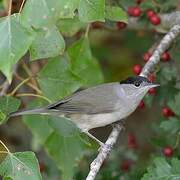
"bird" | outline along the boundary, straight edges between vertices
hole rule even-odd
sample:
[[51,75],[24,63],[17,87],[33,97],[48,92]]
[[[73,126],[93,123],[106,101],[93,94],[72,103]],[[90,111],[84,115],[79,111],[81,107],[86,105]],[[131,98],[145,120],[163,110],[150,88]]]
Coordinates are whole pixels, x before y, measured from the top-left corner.
[[56,102],[46,106],[33,109],[22,110],[10,113],[10,117],[22,115],[32,114],[51,115],[62,117],[66,117],[72,121],[82,132],[87,134],[91,138],[95,140],[102,146],[104,143],[102,142],[90,133],[89,134],[89,130],[95,128],[105,126],[114,123],[118,121],[122,121],[131,114],[135,111],[141,101],[148,91],[150,89],[160,85],[149,81],[146,77],[140,76],[131,76],[119,82],[115,82],[107,83],[102,84],[79,91],[75,92],[75,93]]

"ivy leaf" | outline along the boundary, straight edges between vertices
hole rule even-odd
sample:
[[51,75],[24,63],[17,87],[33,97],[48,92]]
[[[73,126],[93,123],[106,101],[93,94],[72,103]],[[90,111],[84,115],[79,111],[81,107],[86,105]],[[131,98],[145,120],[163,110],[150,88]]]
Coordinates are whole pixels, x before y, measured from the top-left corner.
[[122,8],[115,6],[106,6],[105,11],[105,15],[106,19],[108,19],[112,21],[119,21],[127,23],[128,22],[128,18],[126,13]]
[[103,81],[103,76],[98,63],[94,57],[92,56],[90,48],[88,39],[86,38],[82,38],[71,46],[68,50],[69,55],[71,59],[72,70],[80,77],[82,77],[86,85],[92,85],[96,84],[104,82]]
[[66,180],[73,179],[74,169],[75,165],[77,165],[77,161],[82,157],[84,151],[85,145],[80,139],[78,134],[77,134],[73,136],[65,137],[60,134],[61,133],[53,132],[55,133],[51,134],[47,141],[45,145],[47,150],[49,154],[53,159],[56,163],[59,169],[62,170],[63,176],[62,180],[63,179]]
[[37,60],[37,59],[53,57],[57,56],[63,53],[65,48],[65,44],[64,40],[62,36],[59,32],[56,26],[54,26],[45,30],[39,30],[41,31],[37,32],[36,39],[34,40],[30,49],[31,60]]
[[69,36],[67,37],[75,35],[80,29],[85,27],[86,25],[87,24],[80,21],[79,20],[76,16],[75,18],[71,19],[61,19],[57,22],[57,26],[60,31],[64,36]]
[[168,102],[168,105],[173,111],[176,115],[180,116],[180,110],[179,112],[180,102],[180,93],[177,94],[177,96],[176,94],[173,102],[172,100]]
[[0,69],[7,78],[10,83],[12,79],[13,65],[17,63],[18,61],[27,51],[32,42],[33,38],[34,38],[33,33],[24,28],[19,22],[18,17],[15,15],[11,16],[10,16],[3,18],[1,18],[0,23],[0,37],[1,41],[0,52]]
[[[49,126],[49,122],[52,118],[50,116],[42,115],[26,115],[24,116],[23,117],[23,121],[31,131],[33,135],[33,147],[36,151],[39,147],[39,146],[44,144],[48,137],[53,131],[53,130],[51,126]],[[36,107],[41,107],[45,106],[46,102],[39,99],[35,99],[35,100],[30,103],[29,102],[28,108],[31,109]]]
[[180,169],[179,171],[180,160],[174,158],[171,160],[171,164],[167,162],[165,158],[160,157],[156,157],[153,162],[153,165],[149,167],[148,166],[147,173],[143,176],[142,180],[148,180],[153,179],[160,180],[164,179],[169,180],[175,180],[180,178]]
[[70,94],[80,88],[82,80],[76,75],[71,71],[70,67],[66,58],[64,57],[58,57],[51,59],[44,67],[40,72],[38,75],[38,81],[41,88],[45,96],[54,101],[66,96]]
[[161,121],[160,128],[161,128],[165,131],[167,131],[169,133],[174,134],[178,131],[180,130],[180,120],[175,118],[168,118],[170,119],[162,122]]
[[42,178],[40,174],[38,162],[33,152],[19,152],[17,153],[8,153],[6,157],[2,162],[0,165],[0,174],[4,179],[23,180],[41,180]]
[[3,96],[5,97],[0,97],[0,124],[4,122],[5,121],[9,114],[10,113],[16,111],[19,107],[21,103],[20,100],[17,99],[13,97],[7,96]]
[[79,17],[82,22],[88,22],[99,21],[103,21],[104,23],[105,19],[105,0],[80,0],[79,5],[78,11],[79,13]]

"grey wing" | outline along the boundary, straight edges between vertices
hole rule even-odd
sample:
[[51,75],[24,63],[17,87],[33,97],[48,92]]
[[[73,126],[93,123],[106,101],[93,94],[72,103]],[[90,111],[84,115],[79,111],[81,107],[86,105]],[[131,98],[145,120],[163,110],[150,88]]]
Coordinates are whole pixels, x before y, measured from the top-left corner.
[[78,92],[69,97],[64,99],[65,100],[60,101],[48,106],[47,108],[56,111],[60,111],[64,113],[71,114],[87,114],[106,113],[113,112],[115,109],[116,104],[118,100],[118,96],[116,92],[116,89],[119,85],[119,83],[109,83],[105,84],[99,85],[98,86],[86,89]]

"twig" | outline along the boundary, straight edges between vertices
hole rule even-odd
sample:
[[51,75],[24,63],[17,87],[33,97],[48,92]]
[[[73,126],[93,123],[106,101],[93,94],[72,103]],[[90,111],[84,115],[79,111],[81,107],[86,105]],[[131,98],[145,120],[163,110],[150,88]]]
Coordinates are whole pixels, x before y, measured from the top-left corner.
[[28,79],[25,79],[16,86],[18,87],[15,87],[13,91],[8,94],[11,96],[13,96],[20,87],[29,81],[30,78],[26,78]]
[[4,148],[5,148],[8,153],[10,153],[10,152],[6,145],[0,140],[0,144],[2,144]]
[[36,97],[46,100],[48,103],[52,103],[52,101],[46,97],[41,95],[29,93],[20,93],[15,95],[18,97],[29,97],[27,96],[31,97],[29,96]]
[[[7,80],[3,83],[2,88],[0,92],[0,96],[2,96],[6,94],[10,86],[10,85],[7,79],[5,79]],[[13,75],[17,70],[18,65],[16,64],[15,63],[13,70]]]
[[86,28],[85,35],[86,39],[88,36],[90,28],[90,24],[88,24]]
[[12,15],[11,14],[12,6],[12,0],[9,0],[8,9],[8,16]]
[[20,14],[21,12],[25,2],[25,0],[23,0],[20,7],[19,12]]
[[[30,87],[34,90],[39,94],[42,94],[42,91],[37,87],[31,83],[29,82],[27,82],[26,85]],[[23,81],[26,79],[22,78],[17,72],[13,74],[15,75],[15,76],[18,80]],[[28,78],[32,78],[34,77],[30,77]]]
[[[171,28],[171,29],[164,37],[161,41],[159,45],[153,53],[151,57],[144,67],[141,74],[139,75],[143,76],[147,77],[147,76],[154,67],[160,60],[160,58],[161,54],[165,51],[176,38],[180,33],[180,25],[176,25]],[[102,147],[97,157],[91,164],[89,173],[86,179],[87,180],[94,180],[104,160],[106,159],[110,152],[114,144],[116,143],[118,136],[122,129],[118,124],[116,124],[107,140],[105,144],[106,145]],[[107,148],[108,147],[110,148]]]
[[3,83],[2,87],[2,91],[1,89],[0,96],[1,96],[5,95],[7,91],[8,90],[10,85],[8,81],[7,80]]
[[[33,73],[31,71],[27,65],[23,62],[23,65],[22,66],[26,72],[29,77],[34,77]],[[35,79],[32,78],[31,80],[34,85],[38,87],[38,85]]]

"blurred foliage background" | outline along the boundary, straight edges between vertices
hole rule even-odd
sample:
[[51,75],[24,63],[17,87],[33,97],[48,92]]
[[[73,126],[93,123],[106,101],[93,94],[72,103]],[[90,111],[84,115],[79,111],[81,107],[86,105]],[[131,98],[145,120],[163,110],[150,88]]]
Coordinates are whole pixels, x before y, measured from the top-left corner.
[[[96,157],[98,148],[97,144],[84,135],[79,132],[72,124],[63,119],[45,116],[36,116],[36,115],[12,118],[7,121],[3,118],[7,113],[18,109],[20,101],[16,99],[8,99],[14,97],[21,99],[21,108],[34,107],[41,106],[49,103],[46,101],[54,101],[70,94],[79,88],[83,88],[105,82],[119,81],[127,77],[138,73],[136,67],[142,67],[145,63],[146,57],[143,55],[148,52],[152,53],[164,34],[161,32],[168,32],[159,24],[155,25],[151,24],[147,18],[146,14],[149,9],[153,10],[157,14],[169,13],[179,10],[179,0],[168,1],[156,0],[148,1],[122,0],[116,1],[110,0],[106,1],[106,4],[121,8],[125,14],[121,15],[122,21],[109,19],[104,22],[94,21],[88,22],[88,20],[82,20],[86,13],[82,14],[79,22],[77,13],[73,18],[57,19],[55,28],[51,23],[43,25],[41,21],[35,20],[35,12],[33,15],[29,6],[35,7],[32,1],[28,0],[26,3],[22,12],[21,22],[26,27],[31,25],[32,30],[36,32],[32,45],[31,40],[27,40],[31,45],[29,49],[31,53],[23,53],[21,59],[18,63],[15,74],[7,73],[7,69],[0,68],[3,73],[0,77],[1,85],[6,80],[5,75],[10,81],[12,76],[12,82],[8,89],[6,99],[0,98],[1,120],[3,122],[0,127],[0,140],[5,143],[11,152],[34,151],[39,162],[40,171],[43,179],[75,179],[79,180],[84,179],[88,174],[90,162]],[[157,67],[153,75],[151,75],[151,80],[158,82],[162,85],[156,90],[149,92],[139,107],[131,116],[126,119],[125,130],[121,133],[118,141],[110,156],[104,163],[98,175],[97,179],[106,180],[138,180],[142,178],[145,180],[166,178],[170,180],[176,179],[180,179],[180,161],[178,160],[180,155],[179,145],[180,137],[180,121],[179,117],[180,113],[179,74],[180,70],[179,39],[168,50],[168,54],[170,58],[165,57]],[[142,12],[138,17],[130,17],[137,20],[138,28],[123,24],[126,22],[126,13],[129,7],[139,7]],[[111,125],[109,126],[91,130],[91,133],[103,141],[105,141],[112,129]],[[2,18],[7,15],[10,1],[5,0],[0,2],[0,14]],[[12,13],[19,12],[22,2],[21,0],[12,0]],[[43,9],[37,6],[36,15],[43,15]],[[26,20],[31,14],[33,21],[28,24]],[[7,155],[1,154],[0,158],[2,164]],[[16,89],[20,83],[29,78],[20,88]],[[0,171],[1,176],[4,177],[2,167],[5,166],[1,164]],[[43,30],[44,27],[48,28],[49,37]],[[39,97],[32,97],[32,94],[37,94]],[[53,83],[50,78],[57,79]],[[0,32],[0,37],[3,38],[3,33]],[[65,82],[57,81],[62,78]],[[56,57],[59,53],[64,55]],[[69,3],[69,8],[74,3]],[[60,31],[61,35],[56,36]],[[0,146],[1,150],[5,148]],[[49,17],[43,16],[45,19]],[[1,23],[0,28],[3,27]],[[0,61],[2,62],[2,55]],[[43,100],[41,96],[45,97]],[[36,179],[42,178],[34,177]]]

